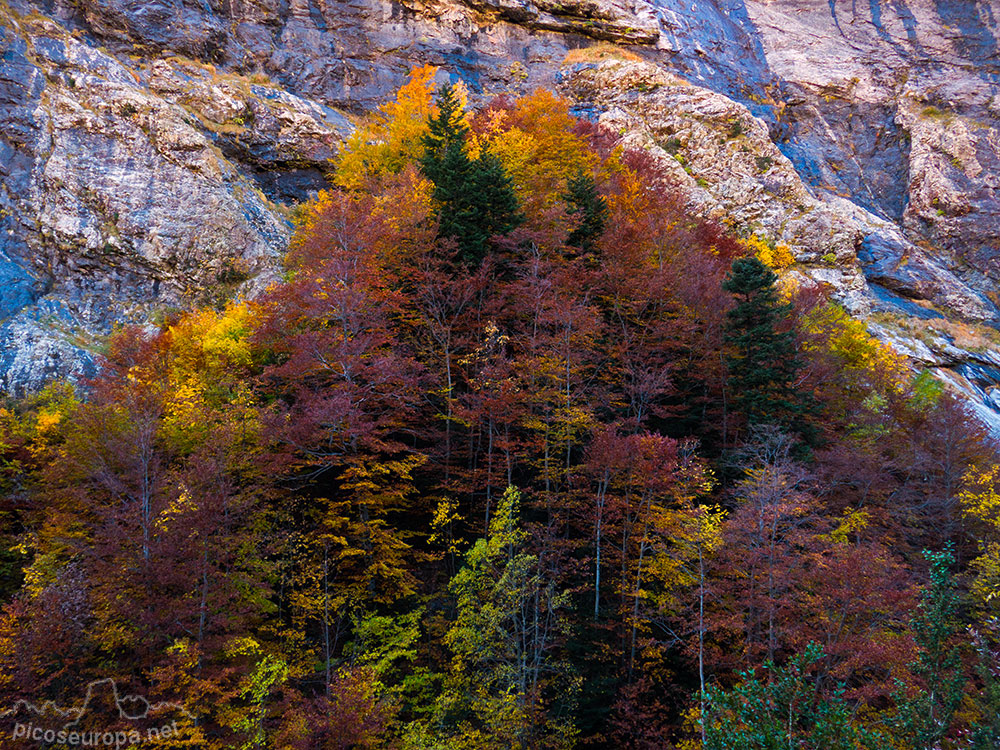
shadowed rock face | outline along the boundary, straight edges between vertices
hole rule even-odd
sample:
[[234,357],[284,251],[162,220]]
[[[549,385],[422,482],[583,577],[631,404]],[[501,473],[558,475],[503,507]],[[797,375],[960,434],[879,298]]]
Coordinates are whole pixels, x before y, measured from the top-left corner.
[[[671,170],[694,210],[789,244],[800,262],[797,272],[829,284],[856,315],[880,311],[899,317],[896,328],[883,315],[871,329],[927,365],[944,367],[958,386],[986,405],[992,357],[966,351],[943,327],[913,344],[906,320],[998,322],[996,289],[1000,274],[1000,148],[1000,0],[101,0],[12,0],[0,10],[0,388],[35,388],[50,374],[81,374],[93,365],[87,347],[116,321],[144,322],[153,309],[228,295],[265,285],[290,236],[286,208],[324,186],[328,163],[351,126],[345,114],[369,111],[403,83],[411,67],[430,62],[465,80],[476,98],[549,86],[573,98],[578,112],[622,131],[626,141],[650,149]],[[563,64],[568,51],[600,42],[620,44],[645,61]],[[677,138],[687,171],[661,146]]]
[[782,120],[789,125],[778,144],[812,186],[840,194],[877,215],[902,225],[913,242],[922,243],[980,293],[991,294],[998,278],[995,261],[998,226],[997,164],[1000,58],[997,45],[1000,3],[971,0],[869,0],[865,2],[779,0],[747,4],[750,19],[761,38],[771,70],[783,82]]

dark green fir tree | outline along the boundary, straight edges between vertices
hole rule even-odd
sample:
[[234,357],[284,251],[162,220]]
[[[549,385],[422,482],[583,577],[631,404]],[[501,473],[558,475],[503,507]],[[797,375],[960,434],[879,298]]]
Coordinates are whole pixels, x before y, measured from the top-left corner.
[[425,153],[421,161],[423,172],[434,185],[433,197],[440,207],[440,236],[454,238],[461,258],[469,264],[478,265],[487,254],[491,236],[508,233],[522,221],[517,198],[500,162],[490,154],[484,153],[477,159],[470,158],[467,147],[468,127],[464,124],[462,106],[452,86],[445,86],[439,91],[437,99],[438,113],[429,120],[430,131],[424,138]]
[[564,197],[569,207],[568,213],[578,219],[579,223],[569,235],[566,242],[568,246],[579,248],[583,254],[593,253],[596,242],[604,232],[609,215],[606,200],[601,196],[591,175],[581,170],[577,175],[568,180],[567,191]]
[[777,276],[756,257],[743,257],[735,261],[722,286],[735,297],[736,306],[726,314],[725,341],[732,349],[727,361],[729,375],[728,384],[736,409],[745,416],[748,424],[771,424],[787,429],[800,435],[807,444],[814,440],[813,427],[804,419],[816,409],[813,395],[800,389],[796,381],[802,365],[798,357],[793,332],[782,328],[792,309],[792,304],[780,302],[775,284]]

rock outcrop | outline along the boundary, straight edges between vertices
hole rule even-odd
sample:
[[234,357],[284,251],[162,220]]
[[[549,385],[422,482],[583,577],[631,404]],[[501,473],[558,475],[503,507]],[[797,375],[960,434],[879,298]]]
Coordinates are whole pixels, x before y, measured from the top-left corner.
[[999,346],[1000,196],[1000,0],[420,0],[8,0],[0,9],[0,387],[13,391],[36,386],[51,374],[82,374],[91,366],[88,351],[116,322],[142,322],[158,308],[221,297],[267,281],[289,237],[289,207],[324,185],[328,161],[350,128],[349,116],[370,110],[402,83],[413,66],[430,62],[463,79],[477,98],[545,86],[562,90],[584,116],[598,118],[634,145],[649,149],[671,171],[693,210],[790,246],[798,261],[796,272],[828,284],[849,310],[868,319],[872,331],[945,379],[993,416]]
[[146,62],[113,56],[45,17],[7,13],[7,25],[0,28],[2,128],[0,159],[0,387],[15,392],[38,385],[52,374],[81,375],[91,368],[90,348],[118,322],[144,323],[152,311],[232,292],[242,283],[263,283],[286,246],[291,228],[279,200],[325,185],[322,174],[349,124],[333,110],[284,91],[265,80],[221,73],[209,64],[174,58]]

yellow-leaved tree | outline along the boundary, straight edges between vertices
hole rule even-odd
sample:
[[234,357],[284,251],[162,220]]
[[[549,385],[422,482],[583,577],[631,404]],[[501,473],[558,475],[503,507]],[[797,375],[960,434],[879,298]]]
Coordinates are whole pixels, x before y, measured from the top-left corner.
[[795,260],[790,248],[786,245],[781,243],[770,243],[755,233],[742,241],[745,247],[750,251],[763,263],[776,272],[781,272],[794,264]]
[[992,465],[976,466],[969,469],[964,478],[964,489],[958,494],[964,515],[985,531],[980,540],[980,555],[969,564],[975,575],[971,589],[976,604],[996,616],[1000,609],[1000,491],[1000,467]]
[[335,173],[335,183],[345,189],[358,190],[370,179],[399,173],[408,164],[417,160],[423,153],[423,138],[429,131],[428,121],[436,112],[433,94],[433,86],[438,67],[426,65],[412,70],[409,81],[399,90],[394,101],[386,103],[376,112],[364,118],[346,143]]
[[514,102],[509,108],[497,107],[488,110],[470,145],[474,155],[478,148],[484,148],[497,157],[511,181],[522,205],[531,213],[548,206],[563,196],[569,179],[582,172],[591,173],[597,158],[584,139],[575,133],[575,120],[570,113],[568,101],[545,90],[538,90]]
[[206,438],[212,426],[222,418],[238,426],[245,439],[253,439],[258,433],[257,406],[249,385],[249,371],[253,359],[251,341],[255,325],[250,305],[244,302],[230,302],[223,311],[205,309],[183,315],[166,329],[166,338],[171,354],[167,376],[170,384],[165,393],[163,421],[161,427],[164,436],[177,448],[189,451]]
[[856,398],[873,399],[865,404],[874,406],[886,396],[899,392],[910,384],[911,377],[904,361],[895,351],[872,336],[863,322],[851,317],[843,308],[833,302],[816,307],[803,316],[801,326],[809,338],[803,345],[806,352],[831,356],[844,389],[843,399],[828,393],[831,402],[840,402],[844,408]]

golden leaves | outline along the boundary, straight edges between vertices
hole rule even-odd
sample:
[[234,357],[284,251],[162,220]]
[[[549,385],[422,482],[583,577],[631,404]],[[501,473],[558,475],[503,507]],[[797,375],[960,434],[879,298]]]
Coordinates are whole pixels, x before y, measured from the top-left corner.
[[850,535],[855,535],[867,528],[870,522],[870,513],[864,509],[849,510],[843,515],[838,524],[828,535],[831,541],[840,544],[847,544],[850,540]]
[[770,243],[756,234],[752,234],[741,242],[747,250],[754,255],[763,263],[776,272],[782,271],[794,264],[795,260],[790,248],[786,244],[776,243]]
[[[983,467],[972,466],[963,477],[963,487],[958,496],[963,515],[985,527],[993,535],[1000,533],[1000,493],[997,488],[1000,483],[1000,467],[994,464]],[[1000,544],[996,538],[980,540],[980,555],[969,564],[976,574],[971,586],[974,597],[982,605],[992,605],[1000,596]]]
[[[338,186],[351,190],[358,190],[369,180],[400,172],[409,163],[418,159],[423,152],[422,138],[429,132],[428,120],[437,111],[433,99],[433,81],[439,69],[434,66],[427,65],[412,70],[409,82],[398,91],[395,101],[385,104],[379,111],[364,119],[345,145],[337,167],[334,179]],[[467,98],[467,94],[456,86],[456,93]]]
[[816,338],[814,342],[806,342],[803,347],[807,351],[815,351],[822,348],[838,358],[840,366],[844,371],[865,376],[874,383],[884,384],[895,391],[903,388],[910,380],[909,372],[902,357],[872,336],[864,323],[849,316],[844,309],[832,302],[813,309],[802,318],[802,329]]
[[153,525],[160,531],[168,531],[175,521],[192,512],[197,511],[198,507],[197,502],[186,488],[183,488],[177,497],[165,508],[159,513]]

